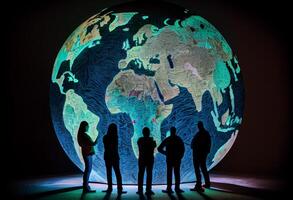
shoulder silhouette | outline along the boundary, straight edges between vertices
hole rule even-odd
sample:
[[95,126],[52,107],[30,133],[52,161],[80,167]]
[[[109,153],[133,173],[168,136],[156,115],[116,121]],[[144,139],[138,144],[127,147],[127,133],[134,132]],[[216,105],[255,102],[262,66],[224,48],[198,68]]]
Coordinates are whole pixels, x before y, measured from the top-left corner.
[[155,146],[156,148],[156,143],[152,137],[150,137],[150,132],[148,128],[146,126],[143,130],[143,137],[140,137],[137,143],[139,148],[139,157],[146,159],[151,158],[153,157]]
[[209,132],[206,130],[205,130],[202,122],[199,122],[198,125],[199,130],[195,136],[194,137],[192,141],[191,147],[194,151],[194,153],[208,153],[210,152],[211,144],[211,138]]
[[111,124],[110,124],[106,135],[103,137],[104,151],[104,159],[106,160],[108,159],[113,160],[111,159],[115,160],[119,159],[118,146],[118,136],[117,125],[113,123]]
[[161,153],[166,155],[167,156],[167,160],[181,160],[184,154],[185,150],[184,144],[182,140],[179,136],[176,135],[176,129],[175,127],[171,127],[170,132],[170,136],[165,139],[158,148],[158,151]]
[[78,131],[77,138],[79,146],[86,148],[87,147],[94,146],[97,142],[97,140],[95,141],[92,140],[90,136],[86,133],[88,130],[89,126],[87,122],[86,121],[82,121],[80,124],[80,126]]

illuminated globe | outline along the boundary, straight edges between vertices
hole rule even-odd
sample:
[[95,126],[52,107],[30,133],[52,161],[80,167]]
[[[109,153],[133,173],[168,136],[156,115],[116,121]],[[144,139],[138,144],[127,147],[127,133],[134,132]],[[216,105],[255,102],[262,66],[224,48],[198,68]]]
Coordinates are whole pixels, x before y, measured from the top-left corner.
[[[77,142],[77,133],[80,122],[84,120],[88,122],[90,127],[88,133],[93,140],[97,139],[96,152],[93,163],[93,170],[91,176],[92,181],[106,182],[106,172],[103,156],[104,148],[102,139],[106,132],[109,124],[113,122],[118,125],[120,165],[123,183],[137,183],[138,161],[138,150],[137,141],[142,135],[142,129],[146,126],[150,128],[152,136],[158,145],[168,136],[170,127],[175,125],[178,134],[183,140],[185,144],[185,154],[182,161],[181,170],[182,182],[195,181],[190,144],[192,139],[198,130],[197,125],[198,121],[203,121],[205,127],[211,135],[212,141],[211,151],[208,157],[207,163],[209,170],[219,163],[227,153],[236,139],[243,115],[244,97],[244,88],[241,74],[237,59],[227,42],[217,29],[205,19],[187,10],[171,4],[161,3],[151,8],[150,4],[135,2],[121,5],[104,10],[85,21],[70,35],[61,48],[56,58],[52,74],[50,90],[50,102],[52,119],[57,136],[64,150],[71,160],[83,171],[84,165],[80,148]],[[155,158],[153,183],[166,183],[166,170],[165,157],[155,151]]]

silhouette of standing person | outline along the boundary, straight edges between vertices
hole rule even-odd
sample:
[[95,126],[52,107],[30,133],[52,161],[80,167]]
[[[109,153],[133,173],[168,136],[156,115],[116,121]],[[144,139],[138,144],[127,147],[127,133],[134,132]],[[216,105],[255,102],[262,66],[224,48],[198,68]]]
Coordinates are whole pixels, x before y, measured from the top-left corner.
[[139,167],[138,176],[138,189],[137,194],[143,194],[143,181],[144,175],[145,169],[147,174],[146,189],[146,195],[154,195],[154,193],[151,188],[152,188],[152,173],[154,161],[154,150],[156,146],[156,143],[150,135],[150,129],[144,126],[143,131],[143,137],[140,137],[137,142],[139,150],[139,154],[138,163]]
[[111,123],[108,128],[107,134],[103,137],[104,151],[104,157],[106,168],[108,186],[107,190],[102,191],[108,193],[112,192],[113,189],[112,184],[112,169],[113,167],[116,176],[117,184],[117,188],[118,194],[122,194],[127,192],[123,191],[122,184],[122,179],[119,166],[119,162],[118,143],[118,132],[117,125],[113,123]]
[[91,192],[95,192],[95,190],[92,190],[89,185],[89,178],[92,168],[92,157],[95,153],[94,146],[97,142],[97,139],[95,142],[93,141],[92,140],[87,133],[89,126],[87,122],[86,121],[82,121],[80,124],[77,136],[78,143],[81,147],[82,155],[84,161],[85,167],[85,169],[83,175],[83,192],[86,193]]
[[183,157],[185,149],[184,144],[182,140],[179,136],[176,135],[176,129],[175,127],[171,127],[170,132],[170,136],[164,139],[162,143],[158,146],[158,151],[163,154],[166,155],[167,169],[167,189],[162,191],[165,193],[173,193],[172,188],[172,172],[174,169],[175,181],[175,192],[180,193],[184,192],[184,191],[180,189],[180,170],[181,160]]
[[205,190],[202,186],[201,176],[200,169],[204,177],[205,183],[204,187],[206,188],[210,188],[210,181],[209,174],[207,170],[206,161],[211,148],[211,138],[209,133],[204,127],[203,122],[199,121],[198,123],[198,127],[199,131],[198,132],[194,137],[191,144],[191,148],[193,149],[193,161],[196,177],[196,184],[192,191],[197,191],[202,192]]

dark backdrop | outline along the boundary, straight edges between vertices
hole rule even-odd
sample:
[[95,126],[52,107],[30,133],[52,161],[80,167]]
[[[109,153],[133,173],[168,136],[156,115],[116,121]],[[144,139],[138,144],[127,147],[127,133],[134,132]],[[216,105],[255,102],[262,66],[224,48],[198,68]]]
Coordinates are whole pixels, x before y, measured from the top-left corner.
[[[4,7],[8,13],[2,13],[4,38],[2,42],[5,46],[3,68],[9,72],[2,74],[6,99],[3,110],[7,111],[3,127],[8,127],[1,133],[8,137],[4,141],[3,158],[8,161],[5,165],[11,173],[12,178],[19,179],[34,177],[56,175],[80,172],[67,157],[60,146],[52,126],[49,107],[49,84],[55,58],[62,44],[77,26],[103,8],[118,4],[126,1],[103,0],[89,1],[61,1],[54,0],[35,3],[26,0],[24,4],[11,1],[8,6]],[[289,128],[289,84],[290,80],[289,59],[289,29],[289,5],[281,1],[260,1],[257,5],[253,0],[232,2],[184,0],[179,1],[167,0],[197,12],[197,13],[209,21],[221,32],[237,55],[239,60],[243,75],[246,93],[244,119],[237,139],[233,147],[221,163],[211,171],[218,172],[254,174],[262,176],[288,176],[291,138]]]

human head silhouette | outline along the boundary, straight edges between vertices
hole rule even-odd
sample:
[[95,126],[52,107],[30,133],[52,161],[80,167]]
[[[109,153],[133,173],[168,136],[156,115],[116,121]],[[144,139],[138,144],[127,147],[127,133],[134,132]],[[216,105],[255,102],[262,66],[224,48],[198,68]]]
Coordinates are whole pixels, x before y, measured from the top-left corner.
[[204,130],[204,126],[202,121],[198,121],[198,129],[201,130],[199,131]]
[[87,121],[82,121],[80,124],[79,128],[79,132],[82,133],[84,133],[88,131],[89,126]]
[[142,131],[143,133],[144,138],[145,137],[149,137],[150,135],[150,129],[148,127],[144,127]]
[[107,134],[114,136],[117,135],[117,131],[118,133],[117,129],[117,125],[115,123],[111,123],[108,128],[108,130]]
[[175,136],[176,134],[176,129],[173,125],[170,129],[170,134],[171,136]]

